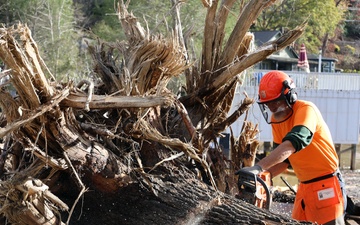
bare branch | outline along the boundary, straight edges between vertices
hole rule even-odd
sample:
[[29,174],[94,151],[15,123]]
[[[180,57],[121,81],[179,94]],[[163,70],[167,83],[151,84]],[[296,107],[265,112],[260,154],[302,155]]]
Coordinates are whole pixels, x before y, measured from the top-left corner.
[[[166,97],[160,96],[150,96],[146,97],[134,96],[111,96],[93,95],[92,100],[89,104],[89,109],[100,109],[123,108],[147,108],[157,106],[162,106],[167,105],[171,103],[171,99]],[[59,104],[62,106],[71,107],[73,108],[84,109],[86,105],[88,100],[88,96],[83,93],[72,93]]]
[[274,2],[274,0],[251,0],[243,9],[238,20],[236,25],[230,36],[222,53],[221,59],[221,65],[223,66],[228,64],[232,62],[235,57],[239,47],[246,33],[264,8],[268,6],[269,4]]
[[279,51],[292,43],[302,35],[304,31],[306,24],[306,22],[301,25],[297,27],[293,30],[291,30],[286,33],[274,42],[265,44],[254,52],[245,55],[232,65],[230,66],[223,72],[217,77],[211,83],[209,90],[217,89],[223,85],[237,75],[246,69],[264,59],[268,56],[275,52]]

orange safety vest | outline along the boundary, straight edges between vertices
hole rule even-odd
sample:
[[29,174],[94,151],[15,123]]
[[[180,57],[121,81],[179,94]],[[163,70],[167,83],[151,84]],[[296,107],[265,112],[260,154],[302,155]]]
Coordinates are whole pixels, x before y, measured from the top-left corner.
[[[322,116],[319,110],[313,103],[307,101],[299,100],[292,105],[293,109],[293,115],[284,122],[276,124],[272,124],[273,141],[276,143],[282,143],[282,139],[296,126],[305,126],[312,132],[313,136],[311,143],[303,149],[293,154],[288,158],[295,173],[298,179],[302,182],[308,181],[325,175],[334,173],[338,169],[339,161],[329,129]],[[322,224],[326,222],[334,220],[344,214],[344,202],[337,176],[333,176],[326,179],[306,184],[300,183],[294,204],[293,215],[293,219],[315,222]]]
[[300,181],[306,181],[327,174],[333,173],[338,167],[338,158],[328,126],[323,119],[321,114],[317,107],[313,103],[305,101],[299,100],[293,104],[293,115],[284,122],[276,124],[272,124],[272,131],[274,142],[279,144],[282,143],[282,139],[291,131],[294,126],[305,126],[312,132],[313,138],[310,144],[303,149],[291,155],[289,158],[291,165]]

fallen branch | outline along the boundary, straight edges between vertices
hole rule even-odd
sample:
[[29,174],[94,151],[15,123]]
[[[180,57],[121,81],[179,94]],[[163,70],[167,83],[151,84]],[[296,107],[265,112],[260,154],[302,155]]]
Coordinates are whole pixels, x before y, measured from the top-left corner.
[[178,149],[182,151],[188,156],[197,162],[199,162],[202,166],[207,174],[211,183],[215,190],[217,190],[217,186],[212,175],[212,173],[208,164],[205,159],[200,158],[197,153],[198,152],[200,151],[194,147],[190,144],[187,144],[181,141],[177,138],[169,138],[162,135],[156,130],[150,126],[149,126],[147,122],[143,120],[139,120],[136,125],[137,129],[141,131],[144,138],[153,141],[155,141],[161,144],[170,148],[171,149]]
[[[146,97],[134,96],[109,96],[93,95],[90,103],[89,101],[89,109],[103,109],[126,108],[147,108],[157,106],[164,106],[170,104],[169,98],[161,96],[150,96]],[[88,96],[83,93],[70,93],[69,96],[60,103],[61,106],[66,107],[70,107],[80,109],[84,109],[88,101]]]

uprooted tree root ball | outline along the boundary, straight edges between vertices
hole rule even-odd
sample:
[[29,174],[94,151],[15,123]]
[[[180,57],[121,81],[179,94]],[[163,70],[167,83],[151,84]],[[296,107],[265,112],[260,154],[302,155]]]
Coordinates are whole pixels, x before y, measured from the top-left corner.
[[[128,40],[114,43],[106,43],[99,40],[97,44],[88,48],[94,63],[93,77],[77,82],[60,83],[55,80],[39,53],[38,47],[26,25],[0,29],[0,57],[6,66],[0,77],[9,77],[8,83],[2,84],[0,93],[1,119],[0,135],[4,144],[0,160],[0,212],[10,224],[166,224],[189,224],[192,220],[202,224],[246,223],[257,224],[296,224],[296,222],[249,205],[233,197],[237,191],[235,172],[242,166],[253,163],[258,144],[256,138],[258,132],[257,126],[244,120],[244,126],[239,134],[231,134],[231,158],[225,157],[217,141],[223,131],[248,111],[254,101],[245,94],[242,102],[234,112],[229,113],[236,87],[242,82],[244,70],[290,44],[301,35],[306,23],[285,34],[278,40],[254,51],[248,51],[253,36],[247,32],[258,12],[273,2],[252,0],[246,7],[228,41],[224,42],[222,35],[224,28],[219,22],[215,27],[210,15],[206,22],[202,57],[198,63],[186,48],[188,41],[179,35],[179,31],[174,29],[170,36],[153,35],[142,27],[134,15],[128,12],[124,3],[118,5],[119,19]],[[171,78],[184,74],[186,78],[185,93],[179,97],[166,88]],[[225,21],[228,11],[217,11],[215,6],[208,5],[208,14]],[[9,95],[8,84],[16,90],[16,95]],[[232,3],[228,2],[223,7],[231,8]]]

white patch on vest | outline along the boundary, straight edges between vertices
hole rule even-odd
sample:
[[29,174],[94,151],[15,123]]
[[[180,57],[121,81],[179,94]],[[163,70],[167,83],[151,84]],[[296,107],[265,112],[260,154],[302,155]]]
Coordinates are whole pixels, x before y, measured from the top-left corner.
[[328,188],[317,192],[318,196],[318,200],[324,200],[329,199],[335,197],[335,193],[334,188]]

